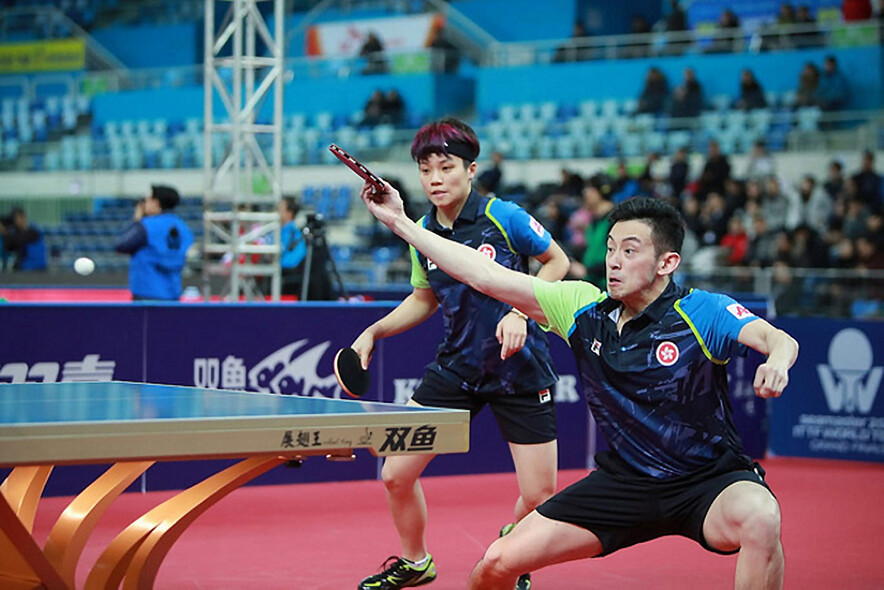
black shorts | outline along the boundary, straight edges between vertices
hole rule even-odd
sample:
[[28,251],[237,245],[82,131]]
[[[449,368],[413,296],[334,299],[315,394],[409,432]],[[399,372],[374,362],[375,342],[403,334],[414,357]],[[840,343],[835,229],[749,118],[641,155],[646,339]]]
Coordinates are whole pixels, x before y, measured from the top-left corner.
[[725,488],[738,481],[751,481],[770,489],[764,480],[764,470],[757,464],[730,453],[711,466],[694,473],[665,480],[643,477],[620,478],[603,468],[593,471],[586,477],[563,490],[536,509],[539,513],[548,518],[577,525],[595,534],[601,542],[603,550],[599,556],[608,555],[620,549],[667,535],[680,535],[694,540],[710,552],[729,554],[739,551],[719,551],[709,546],[703,535],[703,523],[711,504]]
[[444,378],[433,371],[427,371],[411,399],[422,406],[470,410],[471,420],[486,404],[490,406],[504,439],[509,442],[517,444],[536,444],[549,442],[557,438],[553,386],[538,392],[522,395],[476,394],[462,390],[457,383]]

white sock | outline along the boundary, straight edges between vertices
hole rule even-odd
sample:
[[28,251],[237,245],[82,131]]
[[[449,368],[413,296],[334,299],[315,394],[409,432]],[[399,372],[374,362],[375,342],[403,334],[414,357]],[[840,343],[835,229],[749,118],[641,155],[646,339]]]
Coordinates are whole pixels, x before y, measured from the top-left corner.
[[426,565],[430,558],[428,553],[424,558],[418,561],[414,561],[403,558],[409,564],[417,569],[421,569]]

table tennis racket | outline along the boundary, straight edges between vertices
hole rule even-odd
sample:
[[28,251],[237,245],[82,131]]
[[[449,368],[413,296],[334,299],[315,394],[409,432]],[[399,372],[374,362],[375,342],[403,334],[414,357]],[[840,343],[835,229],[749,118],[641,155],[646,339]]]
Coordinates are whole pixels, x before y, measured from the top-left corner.
[[376,194],[384,191],[384,183],[382,179],[373,173],[365,166],[344,150],[335,144],[330,144],[328,148],[334,155],[360,177],[371,184]]
[[359,356],[354,349],[347,347],[339,350],[336,355],[334,361],[334,370],[337,381],[344,392],[353,397],[360,397],[366,393],[370,385],[370,373],[362,367]]

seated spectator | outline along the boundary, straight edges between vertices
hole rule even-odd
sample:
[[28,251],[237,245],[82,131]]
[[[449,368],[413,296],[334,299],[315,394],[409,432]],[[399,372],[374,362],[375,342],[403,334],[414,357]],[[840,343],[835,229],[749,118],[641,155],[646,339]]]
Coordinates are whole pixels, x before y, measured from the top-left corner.
[[728,231],[722,238],[720,244],[727,252],[726,257],[727,264],[731,266],[739,266],[744,263],[747,253],[749,245],[749,237],[746,231],[742,216],[734,215],[728,221]]
[[381,123],[384,111],[384,94],[380,89],[376,89],[371,94],[363,109],[362,125],[372,127]]
[[702,110],[703,104],[703,93],[701,85],[697,79],[693,68],[685,67],[683,74],[683,79],[682,84],[675,88],[673,92],[670,108],[670,116],[674,118],[691,118],[699,116]]
[[622,51],[622,57],[627,58],[643,58],[648,57],[650,44],[648,36],[651,32],[650,26],[644,16],[640,15],[633,15],[631,20],[630,35],[636,37],[632,37],[627,41],[627,45]]
[[865,150],[862,155],[861,168],[851,177],[856,187],[856,198],[865,204],[870,211],[877,213],[884,209],[884,183],[882,183],[882,176],[877,173],[875,169],[875,153],[870,150]]
[[797,48],[806,48],[823,46],[825,41],[817,25],[816,18],[811,14],[809,5],[803,4],[798,6],[795,17],[795,23],[799,29],[792,36],[792,43]]
[[661,30],[674,35],[667,35],[666,44],[663,50],[663,54],[669,56],[682,55],[691,43],[683,34],[688,28],[687,14],[680,5],[678,0],[670,0],[670,10],[668,15],[653,27],[657,30]]
[[761,139],[755,141],[750,152],[744,177],[745,179],[750,180],[764,179],[772,175],[776,174],[776,165],[773,157],[767,149],[765,141]]
[[637,113],[648,113],[656,115],[663,113],[666,107],[669,96],[669,85],[664,73],[658,67],[651,67],[647,72],[644,85],[642,92],[637,101]]
[[498,195],[501,188],[502,176],[502,170],[501,165],[504,159],[503,154],[499,151],[493,151],[490,157],[491,162],[489,167],[483,167],[483,171],[477,176],[477,189],[481,194],[486,195],[490,193]]
[[843,166],[839,160],[832,160],[829,164],[827,174],[827,178],[823,184],[823,188],[830,200],[834,203],[841,195],[844,189],[844,185]]
[[16,206],[7,217],[0,220],[0,236],[2,236],[2,250],[4,258],[1,268],[6,266],[6,257],[12,255],[13,259],[11,265],[13,270],[29,271],[36,270],[45,270],[47,266],[47,260],[46,249],[43,232],[34,224],[30,223],[24,209]]
[[719,143],[715,140],[710,140],[707,145],[707,156],[705,164],[699,180],[699,185],[697,191],[697,196],[700,201],[704,201],[707,195],[712,192],[720,194],[724,193],[725,182],[731,175],[731,167],[727,156],[721,152]]
[[457,46],[451,42],[447,35],[447,29],[444,25],[434,27],[431,31],[431,35],[427,47],[433,50],[431,57],[431,71],[438,73],[454,73],[458,71],[460,63],[460,52]]
[[709,46],[706,50],[706,53],[729,53],[739,51],[742,49],[741,27],[739,19],[731,9],[726,8],[720,13],[718,25],[714,38]]
[[762,213],[766,219],[769,228],[774,230],[791,229],[797,226],[799,215],[798,198],[791,186],[775,175],[771,175],[764,182],[764,195],[761,206]]
[[868,234],[864,234],[855,240],[856,264],[856,268],[871,270],[880,270],[884,269],[884,252],[880,249],[872,235]]
[[592,49],[589,44],[588,40],[589,36],[580,22],[575,22],[573,26],[571,38],[557,48],[552,58],[552,62],[572,62],[585,61],[592,58]]
[[750,69],[747,68],[742,70],[740,78],[740,92],[739,97],[732,106],[736,109],[748,111],[767,107],[767,102],[765,97],[764,90]]
[[779,240],[779,232],[775,230],[770,229],[763,214],[757,214],[752,218],[753,228],[753,235],[750,241],[745,260],[749,265],[757,267],[768,267],[776,260]]
[[816,106],[817,102],[817,92],[820,76],[819,68],[814,64],[810,62],[806,62],[801,70],[796,91],[796,99],[793,107],[798,108]]
[[381,123],[395,125],[401,125],[405,119],[405,105],[404,101],[399,93],[396,89],[390,89],[383,96],[381,104]]
[[374,31],[370,31],[367,36],[360,50],[359,56],[366,59],[366,64],[362,70],[362,74],[380,74],[387,73],[389,69],[382,41]]
[[797,268],[818,268],[825,267],[828,262],[828,249],[820,234],[814,228],[803,224],[798,226],[791,232],[790,241],[790,249],[787,260],[790,266]]
[[817,184],[816,178],[811,174],[805,174],[801,179],[798,190],[797,213],[797,225],[805,225],[811,228],[820,235],[825,234],[833,208],[832,200],[828,196]]
[[849,97],[849,85],[846,78],[838,67],[837,61],[834,56],[830,55],[825,57],[823,71],[819,81],[816,96],[816,104],[824,111],[833,111],[843,108],[848,103]]
[[585,229],[583,242],[585,247],[580,258],[580,263],[572,266],[572,274],[581,279],[586,280],[603,289],[606,282],[606,271],[607,237],[610,224],[608,216],[614,207],[611,197],[612,186],[609,179],[605,175],[596,174],[587,181],[583,191],[584,206],[590,214],[590,220]]
[[640,186],[639,180],[631,175],[624,159],[620,159],[617,163],[617,173],[613,180],[612,196],[611,199],[615,205],[638,194]]

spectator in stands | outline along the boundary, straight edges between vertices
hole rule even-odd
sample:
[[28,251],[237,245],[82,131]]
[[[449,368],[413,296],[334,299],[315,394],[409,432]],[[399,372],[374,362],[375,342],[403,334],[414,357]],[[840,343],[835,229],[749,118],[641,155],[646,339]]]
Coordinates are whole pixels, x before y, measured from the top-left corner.
[[192,232],[185,222],[173,211],[180,201],[179,193],[172,186],[152,185],[150,194],[142,201],[137,204],[133,221],[120,237],[115,247],[117,252],[131,255],[129,274],[129,285],[134,300],[157,300],[178,301],[182,290],[181,279],[188,249],[194,241]]
[[687,186],[690,176],[690,166],[688,158],[688,149],[683,146],[678,148],[672,158],[669,175],[669,182],[673,195],[676,199],[680,198],[682,194]]
[[631,17],[630,33],[631,37],[622,51],[622,57],[627,58],[643,58],[648,57],[650,45],[648,38],[651,32],[651,28],[644,16],[636,14]]
[[731,166],[727,156],[721,152],[720,146],[717,140],[711,139],[707,145],[707,154],[706,161],[699,182],[697,193],[698,200],[702,202],[710,192],[723,193],[725,182],[731,175]]
[[768,267],[776,260],[779,237],[779,232],[770,230],[768,226],[764,215],[760,213],[753,216],[753,236],[750,241],[749,247],[747,252],[746,261],[750,266],[761,267],[763,268]]
[[820,77],[820,72],[818,67],[811,62],[806,62],[801,70],[796,91],[796,95],[794,107],[797,108],[817,106],[817,93]]
[[613,194],[611,199],[615,204],[639,194],[640,183],[629,171],[625,159],[619,159],[617,163],[617,173],[613,180]]
[[776,174],[776,165],[772,154],[767,150],[766,143],[763,139],[759,139],[754,142],[747,161],[747,167],[744,175],[744,179],[749,180],[763,179]]
[[843,166],[839,160],[832,160],[829,164],[827,173],[827,177],[823,184],[823,188],[831,202],[835,202],[843,192],[845,181],[843,174]]
[[3,259],[0,259],[0,271],[7,266],[6,258],[9,254],[13,257],[11,267],[14,270],[28,271],[45,270],[47,266],[47,260],[46,247],[43,233],[37,225],[30,222],[24,209],[20,207],[15,207],[6,218],[0,219],[0,237],[2,237],[2,247],[0,251],[3,255]]
[[821,236],[813,227],[805,224],[800,224],[790,233],[789,248],[786,261],[794,268],[822,268],[828,264],[828,254],[826,245]]
[[875,153],[871,150],[863,150],[860,170],[853,175],[852,179],[856,187],[856,198],[863,202],[870,211],[878,213],[884,208],[884,184],[882,184],[882,177],[875,171]]
[[767,102],[765,96],[764,90],[751,70],[746,68],[741,71],[739,87],[740,87],[739,96],[734,103],[733,108],[741,110],[748,111],[767,107]]
[[725,200],[725,205],[728,217],[733,216],[736,212],[746,207],[746,200],[745,182],[739,179],[730,177],[725,182],[725,190],[723,196]]
[[384,110],[384,95],[383,91],[379,89],[375,89],[366,102],[363,108],[363,116],[361,124],[368,127],[373,127],[381,123]]
[[884,269],[884,253],[877,244],[873,235],[867,233],[859,237],[855,240],[856,264],[856,268],[871,270],[880,270]]
[[490,166],[486,167],[479,175],[477,179],[477,188],[481,194],[485,195],[490,194],[499,195],[502,184],[502,178],[503,172],[501,167],[504,157],[500,151],[494,150],[490,156]]
[[833,208],[832,201],[818,185],[815,176],[811,174],[806,174],[802,177],[798,190],[797,213],[797,225],[805,225],[811,228],[819,235],[825,234]]
[[383,95],[381,105],[381,123],[398,126],[404,123],[406,110],[404,100],[398,91],[394,88],[389,90]]
[[572,62],[585,61],[592,58],[592,49],[589,44],[589,35],[581,22],[575,22],[572,29],[572,33],[570,39],[558,47],[555,52],[552,59],[553,62]]
[[746,231],[742,216],[734,215],[728,221],[728,232],[722,237],[720,245],[726,250],[726,261],[729,266],[742,266],[745,260],[749,246],[749,237]]
[[583,190],[584,206],[590,215],[590,222],[585,226],[583,243],[586,247],[579,256],[580,263],[571,265],[571,275],[577,278],[588,281],[604,290],[606,271],[607,238],[609,227],[609,215],[615,206],[612,200],[612,186],[611,181],[605,174],[596,174],[588,179]]
[[798,6],[795,17],[795,23],[801,29],[792,34],[792,42],[796,48],[801,48],[818,47],[824,45],[824,39],[817,25],[815,17],[811,14],[809,6],[804,4]]
[[659,68],[653,66],[648,69],[645,80],[643,89],[638,99],[636,112],[658,115],[665,111],[669,97],[669,85],[666,76]]
[[380,74],[387,73],[389,69],[385,53],[385,49],[381,40],[374,31],[370,31],[367,36],[360,50],[359,56],[365,58],[366,63],[362,70],[362,74]]
[[720,14],[718,25],[715,37],[707,48],[705,53],[729,53],[739,51],[742,49],[741,27],[739,19],[733,11],[728,8],[724,8]]
[[762,213],[767,221],[768,227],[773,230],[792,229],[797,225],[798,215],[798,198],[791,186],[776,175],[771,175],[764,182],[764,195],[761,205]]
[[435,26],[431,31],[430,40],[426,46],[432,50],[431,61],[431,71],[438,73],[456,73],[460,65],[460,49],[448,38],[446,25]]
[[[662,24],[662,29],[667,33],[674,33],[675,35],[667,35],[667,42],[664,50],[664,54],[670,56],[681,55],[689,45],[690,41],[680,36],[688,29],[688,22],[687,15],[683,8],[679,5],[679,0],[670,0],[670,10]],[[656,28],[660,27],[660,23],[654,27]],[[675,39],[671,38],[674,36],[678,38]]]
[[296,199],[292,196],[284,196],[280,202],[279,209],[281,228],[281,245],[280,260],[282,279],[282,293],[286,295],[300,296],[303,277],[303,263],[307,252],[305,236],[295,222],[299,209]]
[[670,109],[670,116],[674,118],[691,118],[699,116],[703,107],[703,92],[700,84],[696,77],[694,69],[690,67],[686,67],[683,72],[683,79],[680,85],[674,89]]
[[822,74],[819,81],[816,97],[818,106],[824,111],[833,111],[843,108],[848,103],[850,91],[849,90],[849,85],[846,78],[840,70],[836,58],[832,55],[827,55],[824,60],[824,66]]

